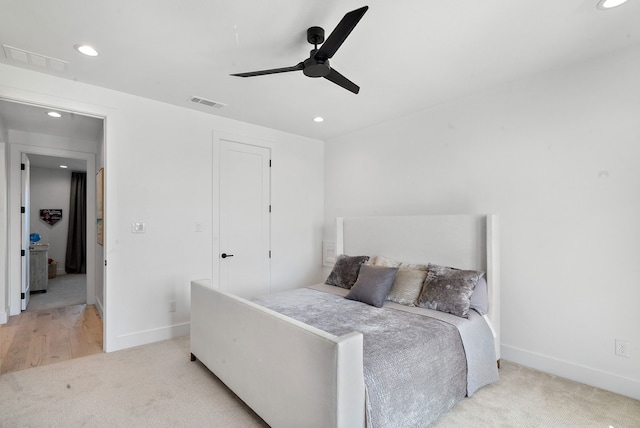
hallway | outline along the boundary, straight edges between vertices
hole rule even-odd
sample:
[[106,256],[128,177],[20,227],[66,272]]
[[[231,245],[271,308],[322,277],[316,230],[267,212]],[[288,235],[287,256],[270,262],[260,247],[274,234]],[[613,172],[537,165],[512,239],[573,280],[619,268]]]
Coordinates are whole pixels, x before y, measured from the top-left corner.
[[45,309],[59,308],[86,303],[86,274],[62,274],[48,280],[47,293],[32,293],[26,311],[37,311]]
[[0,375],[33,367],[41,366],[103,352],[103,324],[95,305],[78,304],[59,308],[47,309],[35,311],[24,311],[20,314],[10,317],[7,324],[0,325]]

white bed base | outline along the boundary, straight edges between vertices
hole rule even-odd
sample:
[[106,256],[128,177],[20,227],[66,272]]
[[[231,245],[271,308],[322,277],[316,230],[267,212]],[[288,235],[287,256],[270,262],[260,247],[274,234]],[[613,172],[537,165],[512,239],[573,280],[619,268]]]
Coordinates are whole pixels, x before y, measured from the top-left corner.
[[210,288],[200,281],[193,281],[191,311],[191,354],[199,360],[272,427],[364,427],[365,396],[363,370],[363,337],[361,333],[352,333],[339,337],[330,334],[228,293]]
[[[365,390],[363,372],[363,336],[357,332],[337,337],[210,286],[208,280],[192,281],[191,292],[191,359],[198,359],[272,427],[365,427]],[[496,351],[499,359],[499,268],[497,215],[441,216],[338,218],[336,252],[352,255],[381,255],[406,262],[421,263],[430,262],[467,269],[481,269],[487,272],[490,299],[489,318],[496,341]]]

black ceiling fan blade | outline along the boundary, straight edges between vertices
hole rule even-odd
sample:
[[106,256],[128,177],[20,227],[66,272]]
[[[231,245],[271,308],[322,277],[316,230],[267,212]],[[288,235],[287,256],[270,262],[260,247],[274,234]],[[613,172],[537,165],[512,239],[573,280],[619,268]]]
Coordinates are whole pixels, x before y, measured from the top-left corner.
[[333,56],[343,43],[368,9],[368,5],[350,12],[345,15],[314,56],[315,59],[324,60],[332,58]]
[[360,89],[359,86],[352,82],[334,69],[332,68],[328,74],[324,78],[358,95]]
[[263,70],[250,72],[231,74],[231,76],[244,77],[251,77],[265,75],[302,70],[304,69],[304,62],[301,62],[296,65],[291,67],[287,67],[274,69]]

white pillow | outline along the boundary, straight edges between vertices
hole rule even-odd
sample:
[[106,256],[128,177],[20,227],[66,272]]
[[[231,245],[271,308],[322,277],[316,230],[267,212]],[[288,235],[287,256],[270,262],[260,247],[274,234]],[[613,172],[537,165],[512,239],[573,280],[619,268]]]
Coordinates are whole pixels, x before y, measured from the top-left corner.
[[377,256],[374,263],[374,266],[389,267],[399,267],[402,263],[398,261],[384,257],[385,256]]
[[415,264],[403,263],[399,266],[401,270],[414,270],[427,271],[428,269],[428,265],[426,264]]

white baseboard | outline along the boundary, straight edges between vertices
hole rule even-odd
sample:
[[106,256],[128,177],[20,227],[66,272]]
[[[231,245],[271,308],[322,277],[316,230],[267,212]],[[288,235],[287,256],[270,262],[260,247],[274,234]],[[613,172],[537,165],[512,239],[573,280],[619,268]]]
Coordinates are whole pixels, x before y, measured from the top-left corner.
[[0,324],[6,324],[8,321],[8,314],[7,312],[3,310],[4,311],[0,311]]
[[182,336],[189,335],[190,331],[190,322],[186,322],[169,326],[117,336],[114,344],[110,345],[106,352],[111,352],[134,347]]
[[625,377],[589,367],[511,346],[502,344],[501,349],[502,359],[561,377],[640,400],[640,380]]
[[95,305],[99,313],[100,317],[104,320],[104,314],[102,302],[97,298],[95,300]]

